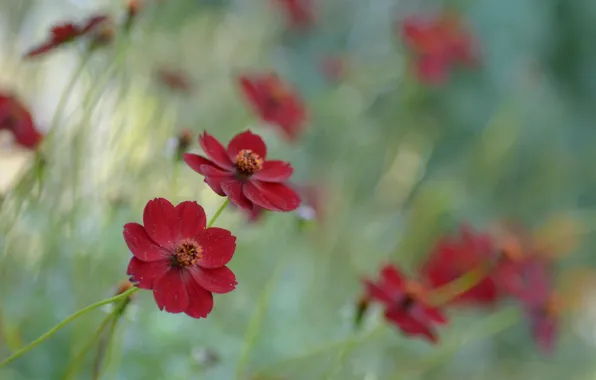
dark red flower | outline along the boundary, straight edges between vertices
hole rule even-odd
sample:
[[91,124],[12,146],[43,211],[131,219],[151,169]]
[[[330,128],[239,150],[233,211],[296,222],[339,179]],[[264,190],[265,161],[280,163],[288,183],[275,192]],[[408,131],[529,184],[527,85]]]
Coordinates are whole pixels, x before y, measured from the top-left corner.
[[157,78],[160,83],[172,90],[177,92],[182,93],[187,95],[192,92],[194,86],[193,86],[192,82],[187,73],[180,70],[175,70],[162,68],[157,71]]
[[529,320],[533,338],[542,352],[547,355],[553,353],[555,347],[558,329],[560,314],[563,308],[562,301],[557,294],[551,293],[548,297],[544,298],[541,304],[531,305],[525,305],[527,316]]
[[30,58],[42,55],[63,45],[71,42],[95,30],[101,25],[109,20],[109,17],[105,15],[100,15],[98,16],[93,16],[80,24],[66,23],[59,24],[51,28],[49,40],[36,47],[24,54],[25,58]]
[[427,301],[428,290],[420,283],[405,279],[399,271],[392,265],[387,265],[382,268],[380,280],[376,283],[365,280],[368,297],[375,301],[381,302],[385,307],[385,319],[397,326],[407,335],[418,335],[432,342],[437,342],[438,338],[434,329],[435,324],[445,324],[447,320],[439,309],[430,305]]
[[[438,288],[445,285],[470,272],[478,269],[483,265],[490,263],[494,256],[494,245],[490,235],[475,232],[470,226],[462,225],[459,236],[453,237],[443,237],[434,248],[421,270],[422,275],[433,288]],[[453,299],[452,303],[473,304],[485,306],[493,304],[499,299],[498,287],[491,275],[487,276],[470,289]]]
[[232,203],[245,210],[253,210],[256,205],[269,210],[286,212],[295,210],[300,204],[300,197],[294,190],[285,183],[293,173],[293,169],[289,163],[277,160],[267,160],[267,148],[263,140],[257,135],[248,130],[235,136],[228,145],[227,149],[213,137],[206,132],[201,135],[199,139],[200,144],[208,158],[193,154],[184,154],[184,160],[188,166],[205,177],[205,182],[219,195],[229,197]]
[[28,149],[35,149],[43,139],[43,135],[39,132],[34,123],[30,113],[21,102],[11,95],[0,93],[0,130],[7,130],[11,132],[16,143]]
[[299,133],[303,130],[307,117],[307,112],[304,104],[297,94],[292,90],[274,73],[259,75],[247,75],[243,76],[239,79],[242,92],[249,102],[255,111],[264,121],[280,128],[288,141],[295,141],[298,137]]
[[414,53],[418,75],[421,81],[438,85],[447,79],[451,68],[455,64],[463,64],[469,66],[476,64],[477,60],[475,42],[470,33],[462,24],[460,18],[455,15],[446,13],[433,17],[408,17],[401,23],[401,31],[405,44]]
[[159,309],[174,313],[184,313],[195,318],[206,318],[213,308],[213,293],[223,294],[234,290],[237,283],[234,274],[226,265],[231,259],[235,251],[236,239],[228,230],[214,227],[206,228],[206,216],[202,207],[195,202],[186,201],[174,206],[167,199],[158,198],[148,202],[144,210],[143,225],[136,223],[129,223],[124,226],[124,238],[134,257],[130,261],[127,272],[139,288],[153,290],[154,297]]
[[315,14],[312,0],[273,0],[274,4],[278,6],[282,10],[285,15],[288,28],[293,29],[299,29],[301,30],[308,29],[315,24]]

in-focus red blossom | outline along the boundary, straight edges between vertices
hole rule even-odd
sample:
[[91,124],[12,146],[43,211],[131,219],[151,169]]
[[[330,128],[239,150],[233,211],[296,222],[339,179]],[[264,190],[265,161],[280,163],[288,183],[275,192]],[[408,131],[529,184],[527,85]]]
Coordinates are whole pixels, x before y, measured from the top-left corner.
[[205,177],[205,181],[219,196],[227,196],[233,204],[245,210],[252,211],[256,205],[268,210],[285,212],[292,211],[298,208],[301,202],[300,197],[286,182],[292,176],[293,168],[289,163],[277,160],[267,160],[267,148],[261,137],[248,130],[237,135],[231,140],[226,149],[220,142],[206,132],[199,137],[200,144],[208,158],[194,154],[184,154],[184,160],[188,166]]
[[393,265],[386,265],[381,269],[380,278],[376,283],[365,279],[368,297],[375,301],[381,302],[385,307],[385,318],[398,327],[407,335],[420,336],[434,343],[438,341],[434,325],[447,323],[447,320],[439,309],[430,305],[427,300],[428,290],[424,285],[418,282],[406,279]]
[[191,93],[194,87],[190,78],[186,73],[180,70],[175,70],[163,68],[158,70],[156,74],[159,82],[171,90],[187,95]]
[[206,318],[213,308],[213,293],[227,293],[235,289],[237,282],[234,274],[226,265],[232,258],[235,251],[236,239],[228,230],[214,227],[206,228],[206,216],[202,207],[195,202],[186,201],[174,206],[167,199],[157,198],[148,202],[144,210],[143,225],[136,223],[129,223],[124,226],[124,238],[133,255],[128,267],[128,273],[139,288],[153,290],[154,297],[159,309],[174,313],[184,313],[194,318]]
[[302,100],[294,90],[290,89],[288,85],[282,81],[280,77],[274,73],[268,73],[259,75],[247,75],[240,77],[239,81],[242,92],[256,113],[266,122],[281,129],[284,136],[288,141],[295,142],[304,128],[307,117],[307,110]]
[[406,45],[414,55],[418,76],[421,81],[432,84],[442,84],[448,77],[450,71],[455,64],[462,64],[466,66],[474,66],[478,61],[476,43],[470,32],[463,24],[456,14],[444,13],[437,16],[424,17],[412,16],[405,19],[401,24],[401,33]]
[[[462,225],[458,236],[443,237],[435,247],[421,269],[422,276],[434,288],[438,288],[449,283],[466,274],[490,263],[494,256],[494,244],[490,235],[476,232],[469,225]],[[500,297],[499,287],[492,276],[487,276],[470,289],[453,299],[452,303],[486,306],[494,304]]]
[[308,29],[314,26],[316,20],[313,0],[273,0],[273,2],[284,14],[286,18],[286,24],[289,29],[302,30]]
[[555,293],[551,293],[548,297],[544,298],[543,302],[538,305],[525,305],[528,319],[529,319],[533,338],[540,349],[543,353],[549,355],[553,353],[555,347],[559,324],[560,314],[563,308],[563,303],[559,296]]
[[49,52],[63,45],[71,42],[94,31],[104,23],[109,22],[109,17],[106,15],[97,15],[99,16],[94,16],[79,24],[71,23],[61,23],[51,28],[48,40],[24,54],[25,58],[31,58],[39,56]]
[[14,137],[15,142],[19,145],[25,148],[34,150],[43,139],[43,135],[38,130],[34,122],[30,113],[24,105],[15,97],[11,95],[0,93],[0,130],[7,130],[11,132]]

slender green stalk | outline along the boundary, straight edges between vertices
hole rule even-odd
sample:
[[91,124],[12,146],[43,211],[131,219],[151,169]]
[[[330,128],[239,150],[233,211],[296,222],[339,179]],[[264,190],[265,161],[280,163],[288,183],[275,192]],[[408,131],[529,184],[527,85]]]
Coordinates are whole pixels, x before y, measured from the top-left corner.
[[47,339],[54,335],[59,330],[77,318],[89,312],[102,306],[128,297],[135,292],[139,290],[139,288],[133,287],[127,291],[118,295],[92,304],[74,313],[32,342],[19,350],[9,357],[0,363],[0,368],[1,368],[23,355],[40,344]]
[[228,204],[230,200],[228,199],[230,198],[226,198],[225,202],[223,203],[210,220],[207,225],[207,228],[212,227],[215,222],[221,214]]
[[488,266],[480,266],[466,273],[452,281],[434,290],[430,295],[429,302],[433,305],[438,306],[443,305],[448,302],[465,293],[477,285],[483,280],[485,279],[488,273]]
[[102,368],[104,363],[109,363],[110,358],[111,354],[112,343],[114,339],[115,333],[121,314],[117,314],[113,320],[107,337],[100,345],[94,362],[94,367],[92,379],[97,380],[101,378]]

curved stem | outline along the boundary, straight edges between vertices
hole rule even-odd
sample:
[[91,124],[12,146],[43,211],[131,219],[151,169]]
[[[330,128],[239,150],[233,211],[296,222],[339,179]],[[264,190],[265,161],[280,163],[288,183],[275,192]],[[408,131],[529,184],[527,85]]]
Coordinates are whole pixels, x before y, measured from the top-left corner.
[[226,207],[230,201],[228,197],[224,203],[223,203],[210,220],[207,225],[207,228],[212,227],[215,222],[221,214]]
[[53,335],[59,330],[77,318],[93,310],[102,306],[128,297],[133,293],[139,290],[139,288],[133,287],[127,291],[118,295],[92,304],[74,313],[32,342],[19,350],[9,357],[0,363],[0,368],[1,368],[23,355],[40,344]]

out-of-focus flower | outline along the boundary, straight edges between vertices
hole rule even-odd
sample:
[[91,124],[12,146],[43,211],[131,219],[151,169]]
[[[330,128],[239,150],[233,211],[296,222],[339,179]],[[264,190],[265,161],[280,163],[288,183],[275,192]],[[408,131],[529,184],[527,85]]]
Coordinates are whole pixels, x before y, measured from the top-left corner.
[[235,251],[236,239],[228,230],[214,227],[206,228],[206,216],[202,207],[195,202],[186,201],[174,206],[167,199],[157,198],[148,202],[144,210],[143,225],[136,223],[129,223],[124,226],[124,238],[133,255],[128,267],[128,273],[138,288],[152,290],[159,309],[174,313],[184,313],[194,318],[206,318],[213,308],[213,293],[227,293],[235,289],[237,282],[234,274],[226,265],[231,259]]
[[375,301],[381,302],[385,307],[385,319],[397,326],[407,335],[420,336],[434,343],[439,341],[434,328],[436,324],[445,324],[447,320],[439,309],[430,305],[427,301],[428,289],[421,283],[405,279],[399,271],[392,265],[387,265],[382,268],[379,281],[375,283],[365,279],[368,297]]
[[443,13],[437,16],[426,17],[412,16],[405,19],[401,24],[401,33],[405,43],[414,55],[418,76],[424,82],[434,84],[441,84],[446,80],[453,65],[458,64],[469,66],[475,65],[478,61],[475,42],[470,32],[466,29],[457,15],[448,13]]
[[[494,249],[492,239],[489,234],[475,232],[469,225],[462,225],[459,236],[455,237],[443,237],[434,248],[421,270],[422,275],[433,288],[438,288],[451,282],[462,276],[487,264],[492,260]],[[494,304],[499,298],[499,289],[492,276],[487,276],[473,287],[452,300],[453,303],[470,304],[485,306]]]
[[205,177],[205,181],[219,196],[227,196],[233,204],[245,210],[253,211],[255,205],[269,210],[285,212],[292,211],[299,207],[301,201],[299,195],[285,183],[293,173],[293,168],[289,163],[277,160],[267,160],[267,148],[261,137],[248,130],[237,135],[231,140],[226,149],[220,142],[206,132],[201,135],[199,139],[200,144],[208,158],[194,154],[184,154],[184,160],[188,166]]
[[332,56],[324,59],[320,62],[320,68],[325,78],[331,82],[335,83],[339,82],[343,80],[347,74],[348,70],[346,59],[342,57],[336,56]]
[[356,308],[354,318],[354,324],[356,328],[360,327],[369,308],[371,300],[369,296],[367,295],[362,295],[358,300],[356,304]]
[[191,93],[194,87],[190,78],[187,73],[180,70],[176,70],[161,68],[156,73],[158,81],[163,85],[173,91],[181,93],[187,95]]
[[141,0],[128,0],[126,7],[126,14],[124,22],[124,30],[129,31],[133,24],[138,14],[142,8],[143,4]]
[[286,18],[287,28],[292,29],[303,30],[311,28],[315,23],[315,14],[313,0],[273,0],[273,2],[284,14]]
[[8,130],[14,137],[15,142],[22,147],[29,149],[35,149],[43,139],[43,135],[38,130],[34,123],[30,113],[24,105],[14,96],[0,92],[0,130]]
[[525,305],[528,319],[529,319],[533,338],[542,352],[548,355],[554,351],[557,335],[560,316],[563,309],[563,300],[555,293],[551,293],[548,297],[544,298],[542,304],[532,305]]
[[280,78],[277,74],[271,73],[258,75],[246,75],[239,78],[240,86],[243,93],[254,110],[264,121],[272,125],[279,127],[288,141],[296,141],[300,133],[304,128],[307,117],[307,113],[305,105],[296,92],[289,88]]
[[109,21],[109,17],[106,15],[97,15],[99,16],[94,16],[79,24],[71,23],[61,23],[51,28],[49,37],[47,41],[25,53],[25,58],[31,58],[43,55],[61,46],[74,41],[97,30],[101,25]]

